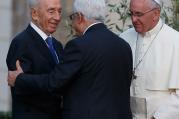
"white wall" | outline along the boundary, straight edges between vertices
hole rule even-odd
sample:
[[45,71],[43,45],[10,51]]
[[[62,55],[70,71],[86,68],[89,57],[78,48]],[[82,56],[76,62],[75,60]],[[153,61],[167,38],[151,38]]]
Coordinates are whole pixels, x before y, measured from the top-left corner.
[[6,79],[7,79],[7,73],[6,60],[5,62],[6,57],[10,42],[11,30],[11,0],[0,0],[0,17],[1,15],[0,22],[0,112],[3,111],[9,111],[10,109],[10,94],[9,87],[8,87]]

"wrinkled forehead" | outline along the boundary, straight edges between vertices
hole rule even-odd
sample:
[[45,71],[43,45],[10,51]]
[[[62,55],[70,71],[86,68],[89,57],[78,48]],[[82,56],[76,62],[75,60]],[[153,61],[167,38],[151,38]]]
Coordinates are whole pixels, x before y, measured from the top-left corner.
[[134,4],[145,4],[150,2],[151,1],[153,0],[130,0],[131,5],[132,4],[136,3]]
[[130,3],[130,10],[141,11],[141,10],[145,10],[150,8],[150,3],[149,5],[150,0],[131,0]]
[[57,6],[61,8],[61,0],[39,0],[39,6],[42,7],[48,7],[46,6],[51,7],[56,7]]

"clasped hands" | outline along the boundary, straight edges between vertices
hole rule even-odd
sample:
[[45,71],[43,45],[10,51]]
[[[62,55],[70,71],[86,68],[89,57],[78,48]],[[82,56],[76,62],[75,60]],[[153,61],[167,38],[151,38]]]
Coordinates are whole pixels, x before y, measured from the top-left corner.
[[20,63],[18,59],[16,62],[16,69],[18,70],[10,71],[9,69],[8,74],[8,75],[7,79],[8,83],[9,86],[14,87],[15,86],[15,82],[18,75],[22,73],[23,73],[23,71],[20,65]]

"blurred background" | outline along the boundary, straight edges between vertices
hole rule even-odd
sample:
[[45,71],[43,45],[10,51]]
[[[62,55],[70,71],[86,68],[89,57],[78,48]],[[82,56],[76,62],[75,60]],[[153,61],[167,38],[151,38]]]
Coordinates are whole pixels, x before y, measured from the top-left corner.
[[[11,110],[11,96],[7,82],[7,70],[6,61],[5,61],[9,46],[13,37],[27,27],[27,26],[29,22],[29,16],[27,2],[26,0],[0,0],[0,17],[1,15],[0,24],[0,119],[4,119],[9,118],[9,117]],[[129,0],[108,0],[108,14],[105,21],[106,25],[114,32],[118,34],[130,27],[132,27],[130,19],[128,12],[129,12],[128,5],[129,7]],[[62,4],[63,10],[62,20],[56,33],[55,32],[55,37],[59,40],[65,45],[71,38],[73,32],[71,32],[71,28],[69,24],[68,17],[72,12],[71,9],[73,0],[61,0]],[[166,23],[173,27],[177,30],[179,29],[178,15],[178,11],[179,5],[177,0],[162,0],[163,2],[163,6],[162,4],[163,11],[161,15],[161,16]]]

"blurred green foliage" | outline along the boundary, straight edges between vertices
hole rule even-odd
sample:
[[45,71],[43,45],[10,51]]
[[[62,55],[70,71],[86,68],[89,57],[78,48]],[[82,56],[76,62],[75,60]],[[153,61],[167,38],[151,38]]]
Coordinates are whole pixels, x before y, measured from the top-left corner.
[[[178,31],[179,31],[179,0],[171,0],[171,6],[170,7],[166,6],[165,7],[163,3],[162,7],[162,11],[161,16],[165,22],[167,24],[172,27]],[[169,14],[170,13],[172,14]]]
[[[122,0],[118,3],[120,4],[111,4],[109,3],[108,5],[109,9],[109,13],[106,18],[107,18],[106,21],[106,23],[109,29],[115,29],[120,32],[123,32],[125,26],[127,21],[130,16],[129,14],[129,10],[128,1],[126,0]],[[119,23],[115,23],[111,20],[113,19],[110,19],[109,14],[110,14],[112,13],[116,13],[114,14],[117,18],[117,22],[118,21],[121,23],[123,23],[119,25]]]
[[[122,32],[126,29],[125,28],[127,21],[128,20],[130,19],[129,10],[129,4],[128,0],[121,0],[119,3],[115,4],[108,4],[109,9],[109,14],[108,14],[107,17],[106,23],[107,25],[110,29],[114,29],[121,33]],[[162,5],[161,9],[162,7],[161,17],[164,21],[164,22],[178,31],[179,31],[179,0],[171,0],[171,6],[169,6],[162,4]],[[116,20],[120,22],[117,22],[117,23],[112,21],[109,16],[110,16],[111,13],[115,13],[117,18],[119,18]],[[132,23],[131,25],[126,26],[128,27],[132,27]],[[122,23],[122,25],[120,24],[119,23]]]
[[0,119],[11,119],[11,112],[0,112]]
[[[132,27],[132,24],[129,24],[128,20],[130,20],[129,9],[129,0],[120,0],[119,3],[115,4],[108,4],[109,10],[109,12],[106,18],[105,22],[109,29],[111,29],[113,31],[117,31],[119,33],[123,32],[126,28],[127,26],[128,28]],[[162,8],[161,17],[164,21],[164,22],[178,31],[179,31],[179,0],[171,0],[171,6],[169,6],[162,4]],[[73,31],[71,23],[68,19],[65,26],[69,33],[67,37],[71,39],[73,36],[74,38],[74,29]],[[112,13],[113,14],[116,16],[117,20],[117,22],[110,17]],[[128,25],[127,23],[128,21]]]

